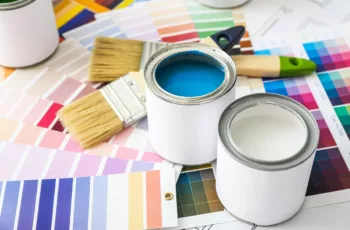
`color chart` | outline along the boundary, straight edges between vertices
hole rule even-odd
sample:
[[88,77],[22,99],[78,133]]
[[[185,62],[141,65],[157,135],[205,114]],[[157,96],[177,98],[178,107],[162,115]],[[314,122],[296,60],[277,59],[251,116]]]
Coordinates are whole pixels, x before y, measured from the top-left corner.
[[67,39],[73,39],[77,41],[83,46],[89,50],[91,50],[92,49],[95,37],[100,36],[120,38],[126,38],[126,36],[122,30],[114,23],[112,19],[108,18],[100,20],[96,21],[95,21],[82,26],[76,29],[63,34],[63,36]]
[[314,61],[317,65],[317,72],[328,71],[348,67],[350,67],[350,47],[343,38],[338,38],[322,41],[304,43],[303,45],[310,59],[310,60]]
[[291,78],[289,79],[274,80],[268,81],[264,81],[264,85],[266,92],[282,94],[282,95],[290,97],[304,105],[304,106],[310,110],[318,109],[318,106],[310,89],[305,79],[303,78]]
[[338,148],[329,148],[327,149],[319,150],[316,152],[315,161],[314,161],[310,179],[308,186],[307,192],[307,196],[315,195],[339,190],[350,189],[350,173],[340,153]]
[[[141,172],[164,168],[165,167],[172,168],[172,164],[162,160],[158,155],[145,153],[141,160],[127,159],[132,157],[127,154],[137,150],[128,149],[123,147],[117,150],[117,155],[112,157],[104,156],[99,156],[55,149],[39,147],[15,143],[9,143],[2,142],[0,146],[0,181],[5,180],[10,180],[46,179],[57,178],[76,177],[98,175],[121,174],[132,172]],[[120,157],[122,152],[124,156]]]
[[[348,69],[344,69],[325,73],[318,73],[318,78],[315,73],[314,80],[310,80],[311,76],[283,79],[277,79],[267,78],[262,81],[264,88],[266,92],[280,94],[294,99],[304,105],[311,113],[314,117],[318,125],[320,132],[320,138],[314,161],[310,179],[307,192],[307,196],[321,194],[350,188],[350,172],[336,142],[334,135],[328,125],[325,116],[325,102],[319,100],[319,96],[316,93],[313,81],[320,80],[319,87],[324,87],[327,95],[332,104],[337,103],[343,104],[341,100],[345,100],[349,96],[349,92],[342,89],[338,91],[338,87],[344,88],[344,80]],[[300,54],[305,51],[303,47],[311,47],[307,45],[298,46],[291,42],[292,46],[285,46],[277,47],[279,43],[285,44],[287,39],[279,41],[266,39],[266,41],[256,41],[262,46],[266,47],[271,46],[271,49],[262,49],[255,52],[259,55],[281,55],[292,56],[296,53]],[[309,50],[306,54],[310,55]],[[303,50],[298,52],[299,48]],[[320,69],[320,64],[317,68]],[[330,107],[331,111],[334,108]]]
[[[119,175],[55,179],[35,180],[0,182],[0,206],[1,214],[0,219],[1,229],[117,229],[128,229],[132,230],[145,228],[152,229],[167,227],[175,227],[177,224],[176,201],[175,175],[173,170],[158,170],[154,171]],[[166,199],[165,194],[170,194],[170,199]]]
[[350,104],[350,68],[346,68],[346,69],[337,70],[330,72],[319,73],[318,76],[333,106],[336,106],[346,104]]
[[[159,0],[134,4],[136,5],[132,7],[106,13],[96,14],[96,19],[101,20],[108,18],[112,18],[117,25],[121,27],[128,37],[141,40],[161,40],[165,42],[192,42],[209,36],[221,30],[226,29],[235,25],[241,25],[245,26],[245,22],[243,14],[239,8],[234,10],[222,9],[213,9],[205,6],[195,1],[176,0],[170,5],[165,1]],[[252,53],[252,45],[249,38],[249,34],[247,31],[240,44],[242,52],[247,53]]]
[[216,192],[214,175],[212,169],[206,169],[198,171],[183,173],[181,173],[179,179],[177,183],[177,205],[179,218],[192,216],[221,211],[225,210],[224,209],[217,196]]
[[60,34],[78,27],[94,20],[94,14],[109,11],[113,9],[123,8],[133,3],[139,1],[127,0],[104,0],[100,1],[90,0],[87,1],[83,0],[61,0],[55,4],[55,8],[54,8],[56,16],[57,26],[59,30]]
[[97,20],[101,20],[110,18],[118,26],[124,31],[128,38],[139,40],[155,41],[159,41],[161,40],[156,27],[155,26],[152,21],[151,15],[149,13],[146,9],[144,5],[139,3],[134,5],[133,7],[125,8],[120,10],[97,14],[95,16]]
[[334,109],[348,137],[350,140],[350,103],[349,105],[336,107]]

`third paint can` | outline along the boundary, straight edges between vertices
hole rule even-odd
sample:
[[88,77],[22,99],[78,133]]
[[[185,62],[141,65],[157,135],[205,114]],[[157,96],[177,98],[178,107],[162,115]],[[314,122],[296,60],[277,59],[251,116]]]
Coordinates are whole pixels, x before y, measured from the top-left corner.
[[219,125],[218,152],[216,178],[216,186],[219,199],[229,213],[242,220],[251,223],[264,226],[277,224],[287,220],[297,213],[303,204],[319,138],[319,130],[316,122],[312,115],[304,106],[293,100],[282,95],[268,94],[255,94],[243,97],[232,103],[222,114]]
[[150,140],[153,147],[159,155],[171,162],[187,165],[197,165],[210,162],[216,159],[216,151],[218,130],[217,129],[219,119],[222,112],[235,98],[236,69],[231,57],[219,49],[196,43],[183,43],[169,46],[159,51],[152,56],[146,65],[145,72],[147,108]]
[[24,67],[36,64],[48,58],[56,49],[59,43],[59,39],[52,2],[51,0],[7,0],[0,3],[0,65],[8,67]]

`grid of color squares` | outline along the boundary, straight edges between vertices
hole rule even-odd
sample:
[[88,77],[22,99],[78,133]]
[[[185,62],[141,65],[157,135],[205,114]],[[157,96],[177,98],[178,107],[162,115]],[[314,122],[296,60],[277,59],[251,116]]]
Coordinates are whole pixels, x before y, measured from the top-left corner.
[[350,173],[340,153],[338,148],[330,148],[326,149],[318,150],[316,154],[312,169],[307,191],[307,196],[314,195],[336,191],[350,188]]
[[198,171],[181,173],[176,186],[177,192],[177,206],[178,214],[179,218],[184,217],[192,216],[215,212],[224,210],[223,206],[219,200],[216,192],[214,175],[212,169],[203,169],[205,170]]
[[[103,229],[152,229],[168,227],[177,226],[176,200],[175,175],[173,170],[157,170],[148,172],[106,176],[52,179],[17,181],[0,182],[0,208],[1,212],[0,221],[1,229],[94,229],[98,230]],[[164,196],[165,193],[172,194],[172,199],[166,200]]]
[[119,157],[121,155],[126,155],[134,153],[138,151],[123,147],[119,147],[116,156],[112,157],[91,155],[55,149],[45,148],[26,145],[15,143],[7,143],[3,142],[0,146],[0,181],[5,180],[15,180],[44,179],[74,177],[100,175],[119,174],[148,171],[162,168],[163,167],[171,167],[171,164],[164,161],[155,153],[145,153],[140,160],[132,160]]
[[350,105],[345,105],[347,106],[343,106],[335,107],[334,109],[344,129],[346,133],[350,140]]
[[345,68],[347,69],[343,69],[325,73],[319,73],[318,76],[333,106],[336,106],[346,104],[350,104],[350,68]]
[[341,38],[333,39],[323,41],[311,42],[303,44],[304,48],[306,51],[310,59],[316,63],[317,67],[317,72],[328,71],[341,68],[350,67],[350,48],[345,39]]
[[290,78],[286,79],[282,79],[276,80],[264,81],[264,85],[266,92],[279,94],[290,97],[291,98],[299,102],[304,105],[304,106],[310,110],[318,109],[318,106],[305,78]]

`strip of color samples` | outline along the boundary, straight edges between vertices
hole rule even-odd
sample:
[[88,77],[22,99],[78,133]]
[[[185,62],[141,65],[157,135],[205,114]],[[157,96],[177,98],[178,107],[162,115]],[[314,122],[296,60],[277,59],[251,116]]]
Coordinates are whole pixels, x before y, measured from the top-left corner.
[[[147,172],[118,175],[54,179],[17,181],[0,182],[0,208],[1,212],[0,225],[2,229],[91,229],[127,229],[131,230],[142,229],[152,229],[168,227],[175,227],[177,224],[176,201],[175,174],[173,170],[158,170]],[[164,193],[173,195],[172,199],[166,199]]]
[[156,28],[152,21],[151,15],[150,15],[145,6],[145,4],[136,4],[132,7],[126,8],[120,10],[108,12],[109,13],[96,14],[95,17],[99,20],[109,17],[113,19],[113,22],[117,25],[124,31],[128,38],[139,40],[156,41],[160,41],[160,37]]
[[96,1],[74,0],[62,0],[57,4],[55,5],[54,10],[56,17],[57,27],[61,35],[66,32],[73,29],[95,20],[94,15],[96,13],[106,12],[115,8],[120,8],[125,7],[131,4],[131,3],[140,1],[141,0],[136,1],[132,1],[126,0],[125,1],[119,0],[102,0]]
[[89,50],[91,50],[93,46],[95,38],[99,36],[117,38],[126,38],[126,36],[123,31],[119,28],[119,26],[115,24],[111,18],[107,18],[105,19],[104,19],[92,22],[89,23],[63,34],[63,36],[67,39],[73,39],[77,40],[80,44]]
[[345,69],[338,70],[330,72],[320,73],[319,72],[318,76],[333,106],[336,106],[346,104],[350,104],[350,69],[347,68]]
[[345,105],[347,106],[343,106],[335,107],[334,109],[342,125],[343,126],[347,136],[350,140],[350,105]]
[[350,67],[350,48],[346,42],[344,38],[336,38],[338,39],[333,39],[322,41],[311,42],[303,44],[304,48],[306,51],[310,59],[316,63],[317,67],[317,72],[320,72],[333,70],[348,67]]
[[225,210],[223,206],[219,200],[216,192],[214,175],[212,169],[205,169],[200,171],[181,173],[177,183],[177,201],[178,199],[177,207],[179,218],[184,217],[194,216],[203,214],[216,212]]
[[88,150],[83,150],[79,145],[70,135],[48,129],[37,127],[33,125],[19,122],[12,120],[0,118],[0,142],[9,142],[26,145],[30,145],[45,148],[58,149],[68,151],[100,156],[117,157],[128,160],[141,160],[157,162],[161,162],[164,160],[154,152],[148,138],[148,132],[137,128],[130,127],[111,139],[109,143],[104,143]]
[[173,165],[163,160],[157,155],[153,153],[143,153],[142,157],[138,160],[125,159],[126,157],[118,157],[121,155],[131,155],[135,152],[138,153],[138,151],[122,147],[117,150],[117,154],[112,157],[104,156],[104,157],[61,150],[46,148],[32,146],[14,143],[6,143],[2,142],[0,146],[0,181],[7,180],[18,180],[41,179],[61,178],[117,174],[121,174],[133,172],[140,172],[154,170],[164,167],[173,167]]
[[315,119],[318,125],[320,131],[320,135],[319,139],[318,148],[323,148],[332,147],[336,146],[336,143],[330,131],[322,114],[320,110],[313,110],[315,111],[311,111],[311,112]]

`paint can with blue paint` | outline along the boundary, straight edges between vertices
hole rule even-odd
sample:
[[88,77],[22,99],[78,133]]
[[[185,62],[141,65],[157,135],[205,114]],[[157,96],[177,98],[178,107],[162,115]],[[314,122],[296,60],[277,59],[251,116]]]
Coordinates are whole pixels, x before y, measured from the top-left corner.
[[220,49],[210,47],[202,44],[192,43],[183,43],[169,46],[155,53],[148,62],[145,69],[145,79],[147,87],[146,93],[150,141],[153,147],[159,155],[171,162],[187,165],[197,165],[210,162],[216,159],[218,127],[219,117],[224,110],[235,98],[235,90],[234,86],[237,78],[235,65],[230,57]]

